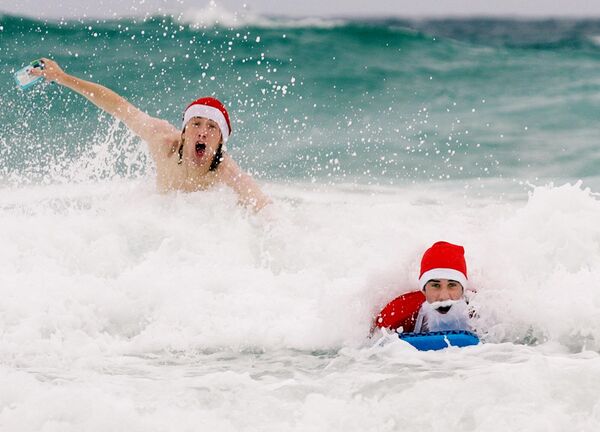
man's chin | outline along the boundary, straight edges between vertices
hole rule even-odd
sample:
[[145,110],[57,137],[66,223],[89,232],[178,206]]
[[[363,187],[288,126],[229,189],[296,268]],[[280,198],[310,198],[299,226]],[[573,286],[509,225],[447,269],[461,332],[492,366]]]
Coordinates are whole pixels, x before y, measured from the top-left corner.
[[204,172],[205,167],[207,172],[210,166],[210,159],[208,156],[207,152],[194,152],[194,154],[190,156],[190,161],[194,166]]
[[423,305],[424,323],[426,323],[426,331],[466,330],[470,328],[469,323],[469,319],[468,306],[464,300],[444,300],[446,301],[427,303]]

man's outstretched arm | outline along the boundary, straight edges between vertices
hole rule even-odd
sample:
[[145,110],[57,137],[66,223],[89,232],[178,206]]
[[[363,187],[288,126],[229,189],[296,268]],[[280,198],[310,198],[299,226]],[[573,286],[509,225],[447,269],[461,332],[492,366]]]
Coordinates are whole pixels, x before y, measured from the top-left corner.
[[44,69],[34,68],[31,74],[44,76],[47,80],[52,81],[71,89],[85,97],[101,109],[123,122],[131,131],[149,143],[151,152],[167,150],[158,148],[156,144],[163,143],[166,136],[178,134],[177,129],[166,121],[152,117],[140,110],[124,98],[108,88],[96,83],[90,82],[65,73],[57,63],[47,58],[43,58]]

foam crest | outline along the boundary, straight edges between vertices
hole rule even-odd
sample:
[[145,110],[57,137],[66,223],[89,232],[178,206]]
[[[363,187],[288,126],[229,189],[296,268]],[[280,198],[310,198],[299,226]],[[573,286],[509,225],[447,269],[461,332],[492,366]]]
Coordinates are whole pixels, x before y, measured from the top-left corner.
[[590,37],[589,35],[589,39],[594,45],[599,46],[600,46],[600,35],[591,35]]
[[346,23],[342,20],[337,19],[311,18],[284,18],[268,17],[253,13],[252,11],[245,7],[240,11],[231,11],[220,5],[214,1],[210,1],[204,8],[196,9],[189,9],[179,15],[178,20],[182,23],[196,29],[216,27],[236,28],[249,26],[267,28],[302,28],[306,27],[327,28],[335,27]]
[[[571,185],[538,187],[533,190],[526,205],[497,223],[485,243],[478,245],[475,253],[479,254],[479,269],[476,277],[478,285],[484,286],[475,302],[482,302],[481,314],[495,341],[501,334],[504,339],[537,342],[548,340],[556,340],[576,350],[584,348],[598,349],[600,342],[600,295],[594,282],[600,275],[600,265],[598,259],[600,251],[600,229],[595,222],[600,214],[600,203],[592,192],[578,184]],[[492,316],[497,321],[493,326],[489,322]]]

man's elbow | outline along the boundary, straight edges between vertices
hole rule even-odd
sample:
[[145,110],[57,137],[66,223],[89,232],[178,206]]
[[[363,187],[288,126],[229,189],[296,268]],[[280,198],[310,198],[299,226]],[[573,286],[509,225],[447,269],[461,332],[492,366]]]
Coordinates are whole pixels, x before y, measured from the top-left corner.
[[246,208],[251,209],[254,213],[258,213],[266,207],[272,204],[272,200],[267,196],[262,194],[258,196],[253,194],[249,194],[239,199],[239,204]]

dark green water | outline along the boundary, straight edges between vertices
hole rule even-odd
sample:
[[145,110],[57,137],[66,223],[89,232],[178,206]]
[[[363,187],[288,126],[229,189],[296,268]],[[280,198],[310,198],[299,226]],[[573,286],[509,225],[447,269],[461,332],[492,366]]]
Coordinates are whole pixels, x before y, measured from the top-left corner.
[[98,110],[70,91],[53,86],[41,86],[24,93],[14,88],[12,73],[36,57],[54,57],[69,73],[101,83],[122,94],[145,111],[178,124],[185,104],[205,94],[221,98],[230,108],[234,131],[229,148],[243,167],[266,179],[355,181],[371,183],[490,178],[522,179],[589,178],[597,175],[600,159],[598,117],[600,110],[600,21],[437,20],[433,21],[338,21],[311,26],[271,20],[262,26],[202,27],[166,16],[140,20],[45,22],[4,15],[0,20],[0,137],[1,171],[7,177],[24,171],[47,176],[52,167],[69,167],[71,161],[86,157],[93,159],[98,146],[109,141],[116,156],[102,172],[129,176],[145,169],[141,153],[133,164],[118,156],[124,130],[109,135],[110,123]]

